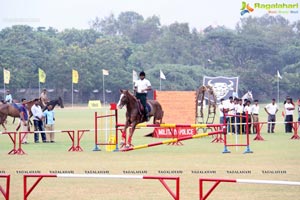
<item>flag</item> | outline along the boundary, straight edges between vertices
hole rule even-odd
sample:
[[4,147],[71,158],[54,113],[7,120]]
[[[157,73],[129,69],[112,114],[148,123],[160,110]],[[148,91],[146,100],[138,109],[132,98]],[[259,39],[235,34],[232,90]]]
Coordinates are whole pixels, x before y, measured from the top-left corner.
[[79,77],[78,71],[76,70],[72,70],[72,83],[78,83]]
[[9,84],[10,80],[10,71],[5,69],[3,69],[3,74],[4,78],[3,76],[4,82],[4,84]]
[[43,70],[39,68],[38,70],[39,78],[39,82],[44,83],[45,83],[46,79],[46,74]]
[[138,76],[136,71],[134,70],[133,69],[132,76],[133,81],[134,83],[137,79],[138,81]]
[[165,81],[166,78],[163,72],[162,71],[161,69],[160,71],[160,79],[164,79]]
[[282,79],[282,76],[280,74],[278,70],[277,71],[277,77],[281,79]]
[[104,75],[109,75],[109,71],[104,69],[102,70],[103,74]]

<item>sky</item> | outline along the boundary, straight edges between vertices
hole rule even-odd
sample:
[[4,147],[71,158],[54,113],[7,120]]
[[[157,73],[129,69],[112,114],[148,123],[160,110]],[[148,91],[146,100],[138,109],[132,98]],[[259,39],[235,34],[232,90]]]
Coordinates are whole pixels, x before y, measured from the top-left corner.
[[[242,0],[229,0],[225,1],[221,0],[0,0],[0,29],[8,27],[18,24],[25,24],[34,27],[52,27],[59,30],[70,29],[70,28],[85,29],[89,28],[89,22],[97,17],[101,19],[113,14],[117,17],[121,12],[132,11],[139,13],[145,18],[155,15],[159,17],[162,25],[169,25],[175,22],[184,23],[189,23],[190,28],[195,28],[200,31],[209,26],[225,26],[234,29],[241,18],[252,16],[259,17],[268,12],[263,9],[255,9],[253,13],[248,13],[243,16],[240,15],[240,10],[242,6]],[[257,2],[262,3],[299,3],[300,8],[300,2],[296,0],[247,0],[250,6]],[[280,14],[291,21],[300,20],[300,9],[297,8],[298,14]]]

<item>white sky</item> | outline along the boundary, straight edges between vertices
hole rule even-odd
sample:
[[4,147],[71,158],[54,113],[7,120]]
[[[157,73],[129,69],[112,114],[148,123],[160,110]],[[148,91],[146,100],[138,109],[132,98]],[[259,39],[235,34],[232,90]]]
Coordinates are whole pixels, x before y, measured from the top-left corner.
[[[43,26],[47,27],[51,26],[59,30],[70,28],[84,29],[89,28],[88,22],[92,20],[97,16],[103,18],[112,13],[117,17],[121,12],[128,11],[134,11],[144,16],[144,18],[155,15],[160,17],[160,20],[163,25],[168,25],[177,21],[181,23],[187,22],[193,28],[200,30],[210,25],[224,25],[229,28],[234,28],[241,18],[240,13],[241,4],[242,0],[154,0],[0,0],[0,29],[17,24],[26,24],[34,27]],[[300,8],[300,2],[296,0],[247,0],[246,2],[253,6],[256,2],[261,3],[299,3]],[[300,20],[300,9],[298,8],[298,14],[281,14],[286,18],[292,21]],[[267,13],[267,11],[257,9],[253,12],[242,17],[253,16],[260,16]]]

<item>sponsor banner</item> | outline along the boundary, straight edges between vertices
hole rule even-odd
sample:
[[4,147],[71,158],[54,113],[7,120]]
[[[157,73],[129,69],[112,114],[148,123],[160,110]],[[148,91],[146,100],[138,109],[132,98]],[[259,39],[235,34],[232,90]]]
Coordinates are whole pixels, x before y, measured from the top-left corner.
[[101,108],[102,107],[101,104],[100,100],[89,100],[88,107],[91,109],[97,108]]
[[203,85],[208,85],[212,87],[218,101],[223,98],[226,100],[227,99],[231,96],[236,97],[238,97],[238,77],[221,77],[223,76],[216,77],[212,77],[204,76],[203,81]]
[[158,138],[175,138],[180,137],[193,135],[197,134],[196,128],[187,128],[181,127],[179,128],[155,128],[154,131],[153,137]]

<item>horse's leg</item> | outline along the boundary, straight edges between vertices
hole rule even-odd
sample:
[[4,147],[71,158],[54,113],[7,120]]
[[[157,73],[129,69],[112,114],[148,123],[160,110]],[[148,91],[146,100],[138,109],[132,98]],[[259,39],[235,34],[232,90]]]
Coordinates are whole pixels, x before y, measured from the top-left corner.
[[135,129],[135,128],[137,124],[136,122],[133,122],[129,132],[130,132],[127,143],[127,145],[125,146],[129,147],[133,146],[132,143],[132,137],[134,133]]

